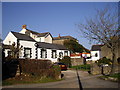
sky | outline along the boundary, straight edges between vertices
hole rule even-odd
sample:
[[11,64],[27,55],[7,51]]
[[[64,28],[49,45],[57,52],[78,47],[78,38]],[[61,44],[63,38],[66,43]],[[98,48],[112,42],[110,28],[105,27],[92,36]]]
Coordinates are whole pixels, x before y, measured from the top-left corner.
[[91,45],[89,42],[86,38],[82,37],[82,35],[79,30],[79,28],[75,25],[81,23],[85,23],[86,19],[87,18],[91,18],[95,16],[96,12],[95,8],[96,9],[101,9],[107,6],[108,5],[114,6],[115,4],[115,2],[2,2],[2,39],[4,40],[7,35],[10,31],[20,32],[22,28],[22,25],[26,24],[28,29],[38,32],[42,33],[45,32],[49,32],[51,33],[53,37],[57,37],[60,33],[61,36],[65,36],[69,35],[79,40],[80,45],[81,44],[88,49],[91,49],[91,47],[93,43]]

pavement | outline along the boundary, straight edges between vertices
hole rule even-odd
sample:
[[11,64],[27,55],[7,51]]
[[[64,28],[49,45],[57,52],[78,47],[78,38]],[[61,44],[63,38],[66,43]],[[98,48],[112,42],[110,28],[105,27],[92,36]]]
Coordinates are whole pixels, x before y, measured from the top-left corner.
[[[45,83],[35,84],[24,84],[16,85],[4,86],[1,88],[62,88],[60,89],[64,88],[68,89],[66,88],[74,88],[74,89],[76,88],[80,90],[84,89],[83,90],[85,89],[83,88],[111,88],[113,89],[118,88],[118,84],[117,82],[107,81],[103,80],[98,78],[98,76],[102,76],[100,75],[91,75],[87,73],[89,72],[83,71],[78,71],[78,72],[77,74],[76,70],[69,70],[65,71],[62,71],[63,76],[64,74],[63,79],[65,80],[54,82]],[[82,89],[79,89],[80,88]]]

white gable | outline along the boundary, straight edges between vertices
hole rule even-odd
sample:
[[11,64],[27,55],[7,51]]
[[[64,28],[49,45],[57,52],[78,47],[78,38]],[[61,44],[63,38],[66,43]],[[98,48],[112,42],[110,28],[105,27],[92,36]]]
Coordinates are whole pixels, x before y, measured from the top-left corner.
[[4,40],[3,43],[3,44],[12,45],[13,42],[17,43],[17,39],[10,31]]
[[45,42],[50,43],[52,43],[52,38],[50,34],[46,37],[45,38]]

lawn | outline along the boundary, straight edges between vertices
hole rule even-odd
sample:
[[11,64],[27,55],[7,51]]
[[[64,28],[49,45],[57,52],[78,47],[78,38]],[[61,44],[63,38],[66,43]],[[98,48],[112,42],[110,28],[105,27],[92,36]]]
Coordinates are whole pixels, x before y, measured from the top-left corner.
[[89,71],[90,69],[90,64],[85,64],[87,65],[83,65],[71,66],[72,69],[76,69],[80,70]]

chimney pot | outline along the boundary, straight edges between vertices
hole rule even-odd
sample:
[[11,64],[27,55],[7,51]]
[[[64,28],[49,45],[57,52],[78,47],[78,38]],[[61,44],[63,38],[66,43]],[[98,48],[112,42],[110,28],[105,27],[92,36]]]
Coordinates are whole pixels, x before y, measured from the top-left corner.
[[58,37],[61,38],[60,33]]
[[22,29],[26,29],[27,25],[22,25]]

